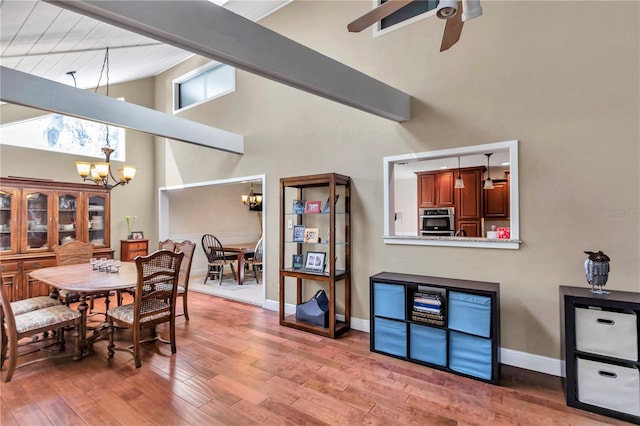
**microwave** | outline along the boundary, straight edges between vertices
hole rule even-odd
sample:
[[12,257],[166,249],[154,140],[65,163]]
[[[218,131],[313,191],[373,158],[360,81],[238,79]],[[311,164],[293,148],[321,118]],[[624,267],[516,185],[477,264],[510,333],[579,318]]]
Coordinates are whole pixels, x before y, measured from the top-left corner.
[[455,215],[453,207],[440,208],[431,208],[421,209],[420,213],[420,234],[427,236],[453,236],[455,231]]

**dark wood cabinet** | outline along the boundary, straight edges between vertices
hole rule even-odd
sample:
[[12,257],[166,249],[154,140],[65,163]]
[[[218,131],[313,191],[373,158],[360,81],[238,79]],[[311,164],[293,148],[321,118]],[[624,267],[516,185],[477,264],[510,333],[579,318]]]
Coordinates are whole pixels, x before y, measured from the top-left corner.
[[609,294],[593,294],[588,287],[560,286],[560,311],[562,342],[562,358],[566,366],[565,389],[567,405],[589,411],[625,420],[640,425],[640,293],[611,290]]
[[437,172],[431,172],[417,173],[418,181],[418,208],[441,207],[452,207],[455,205],[454,194],[454,175],[452,171],[441,171]]
[[503,180],[493,180],[494,189],[488,190],[484,190],[483,213],[483,217],[490,219],[509,219],[510,215],[510,186],[508,178]]
[[467,237],[481,237],[482,201],[482,191],[481,189],[484,167],[469,168],[461,169],[460,173],[466,188],[456,189],[455,206],[456,231],[461,229],[465,231]]
[[52,246],[75,240],[90,242],[95,245],[94,253],[96,257],[113,258],[113,251],[110,247],[110,192],[93,184],[78,184],[26,178],[0,178],[0,272],[12,301],[49,294],[48,286],[30,278],[29,273],[36,269],[57,265]]
[[121,261],[130,261],[134,260],[138,256],[148,256],[148,240],[144,239],[142,240],[120,240],[121,242],[120,251]]

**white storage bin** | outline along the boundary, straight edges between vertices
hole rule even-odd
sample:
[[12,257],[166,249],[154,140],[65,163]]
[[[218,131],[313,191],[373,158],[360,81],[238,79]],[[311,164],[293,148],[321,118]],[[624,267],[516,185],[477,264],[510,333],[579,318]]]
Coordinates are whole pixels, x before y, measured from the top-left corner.
[[630,313],[620,313],[595,309],[575,308],[576,334],[576,349],[580,351],[634,361],[638,361],[638,335],[636,314]]
[[577,358],[577,385],[578,395],[577,399],[581,402],[633,415],[640,416],[640,373],[637,369]]

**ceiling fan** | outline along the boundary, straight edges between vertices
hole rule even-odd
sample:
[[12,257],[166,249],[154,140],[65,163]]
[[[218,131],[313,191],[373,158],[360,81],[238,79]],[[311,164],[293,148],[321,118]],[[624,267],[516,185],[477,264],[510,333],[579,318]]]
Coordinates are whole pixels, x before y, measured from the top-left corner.
[[[443,36],[440,49],[441,52],[447,50],[459,40],[464,22],[476,17],[482,15],[482,8],[479,0],[440,0],[436,9],[436,16],[446,20]],[[349,32],[359,32],[365,29],[399,10],[408,4],[416,0],[388,0],[379,6],[365,14],[348,24],[347,28]]]

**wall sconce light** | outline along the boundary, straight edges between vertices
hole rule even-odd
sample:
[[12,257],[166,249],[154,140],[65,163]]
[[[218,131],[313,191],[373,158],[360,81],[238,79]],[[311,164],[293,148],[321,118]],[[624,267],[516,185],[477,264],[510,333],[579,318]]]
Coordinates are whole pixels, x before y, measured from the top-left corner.
[[454,188],[459,189],[464,189],[465,187],[465,185],[460,173],[460,156],[458,156],[458,176],[456,180],[455,181]]
[[261,194],[255,194],[253,188],[253,184],[251,184],[249,194],[245,195],[241,195],[241,199],[243,204],[248,206],[251,210],[252,209],[262,204],[262,200],[263,198]]
[[486,153],[488,154],[483,154],[488,157],[487,158],[487,178],[484,182],[483,189],[489,190],[490,189],[494,189],[494,186],[492,181],[490,177],[490,161],[489,163],[490,156],[494,153]]

